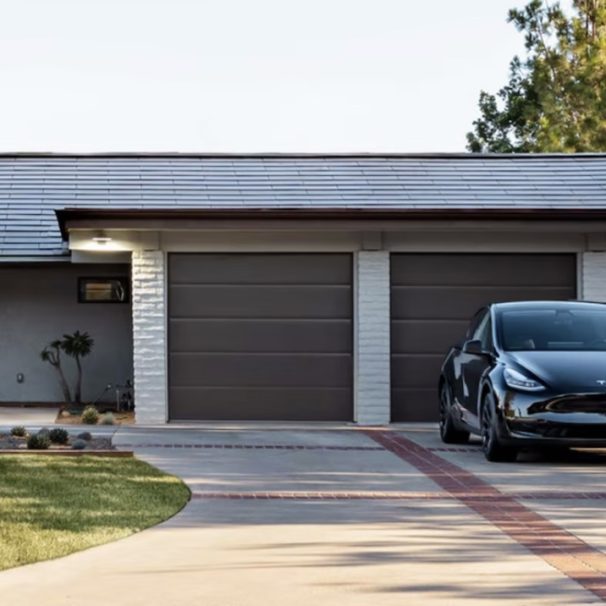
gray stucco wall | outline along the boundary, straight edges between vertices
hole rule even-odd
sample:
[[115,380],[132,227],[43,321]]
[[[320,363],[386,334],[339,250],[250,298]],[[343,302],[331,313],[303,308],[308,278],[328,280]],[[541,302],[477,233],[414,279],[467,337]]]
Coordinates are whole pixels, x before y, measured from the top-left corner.
[[[84,362],[83,400],[95,400],[107,384],[124,383],[126,379],[132,379],[132,336],[130,304],[78,304],[77,282],[79,277],[106,276],[129,276],[129,265],[76,264],[62,265],[45,265],[0,267],[0,402],[50,402],[62,400],[55,369],[40,359],[39,353],[48,342],[74,330],[88,331],[95,341],[93,352]],[[73,360],[66,358],[63,365],[70,380],[74,375]],[[19,372],[26,376],[21,385],[16,378]],[[103,400],[112,399],[113,393],[108,393]]]

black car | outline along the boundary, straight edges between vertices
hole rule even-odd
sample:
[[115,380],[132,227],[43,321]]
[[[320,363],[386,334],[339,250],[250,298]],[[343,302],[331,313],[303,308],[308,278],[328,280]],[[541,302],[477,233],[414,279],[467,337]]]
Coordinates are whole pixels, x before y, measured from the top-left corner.
[[471,433],[481,435],[484,454],[489,461],[514,461],[520,448],[543,446],[588,447],[606,447],[606,304],[582,302],[543,302],[495,303],[480,310],[472,319],[464,342],[451,348],[442,366],[439,385],[440,399],[440,435],[445,443],[465,443]]

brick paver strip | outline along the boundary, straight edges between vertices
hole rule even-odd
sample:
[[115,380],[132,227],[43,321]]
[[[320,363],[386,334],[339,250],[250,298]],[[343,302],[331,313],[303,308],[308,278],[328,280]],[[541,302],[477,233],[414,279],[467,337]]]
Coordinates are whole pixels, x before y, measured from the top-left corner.
[[273,500],[312,500],[338,499],[349,500],[353,499],[404,500],[448,500],[464,498],[486,501],[501,501],[504,496],[518,500],[606,500],[606,493],[600,492],[578,493],[570,493],[562,491],[548,491],[533,493],[516,493],[489,495],[473,491],[458,493],[456,497],[449,492],[442,491],[428,492],[402,491],[269,491],[222,492],[196,491],[191,494],[194,499],[256,499]]
[[173,443],[120,443],[119,448],[175,448],[198,449],[222,449],[245,450],[318,450],[345,451],[380,451],[384,450],[381,446],[351,446],[329,445],[303,445],[281,444],[237,444]]
[[199,500],[208,499],[233,499],[264,500],[382,500],[411,500],[444,499],[451,500],[452,496],[445,492],[439,491],[434,492],[394,491],[379,492],[375,491],[266,491],[260,492],[256,491],[236,492],[214,492],[196,491],[192,493],[192,498]]
[[448,493],[555,568],[606,602],[606,555],[517,501],[514,496],[505,494],[467,470],[449,462],[412,441],[391,431],[379,430],[365,430],[366,434],[388,450],[415,467]]

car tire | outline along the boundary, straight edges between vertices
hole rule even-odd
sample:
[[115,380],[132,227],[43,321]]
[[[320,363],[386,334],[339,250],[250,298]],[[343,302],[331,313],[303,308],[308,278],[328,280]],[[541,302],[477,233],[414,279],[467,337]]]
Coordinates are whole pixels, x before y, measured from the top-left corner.
[[517,458],[518,452],[516,448],[509,446],[503,444],[498,435],[497,429],[496,408],[495,400],[492,393],[488,392],[483,399],[481,414],[481,426],[482,450],[487,460],[491,462],[514,462]]
[[468,442],[470,433],[457,428],[452,417],[452,402],[449,388],[447,384],[443,383],[440,392],[440,405],[439,426],[441,439],[444,443],[451,444],[463,444]]

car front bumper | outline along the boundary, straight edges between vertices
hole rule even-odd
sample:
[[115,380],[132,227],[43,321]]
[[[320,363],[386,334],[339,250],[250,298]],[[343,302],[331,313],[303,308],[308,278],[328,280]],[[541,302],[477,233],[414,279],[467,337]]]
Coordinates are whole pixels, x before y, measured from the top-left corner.
[[518,446],[552,445],[557,446],[606,448],[606,393],[574,394],[539,394],[507,391],[501,394],[499,409],[499,427],[500,439],[505,443]]

